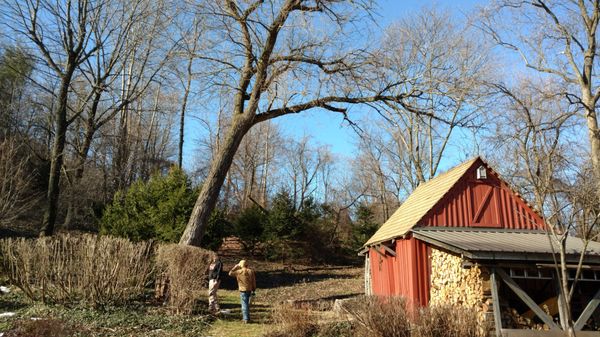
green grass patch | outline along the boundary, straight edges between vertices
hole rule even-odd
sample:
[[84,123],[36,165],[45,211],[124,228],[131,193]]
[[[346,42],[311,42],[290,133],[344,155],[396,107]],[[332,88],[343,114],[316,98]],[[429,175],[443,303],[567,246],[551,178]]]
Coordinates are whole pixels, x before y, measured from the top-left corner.
[[3,297],[0,303],[0,312],[15,312],[16,316],[0,318],[0,332],[16,331],[24,327],[30,331],[47,331],[47,326],[53,326],[62,325],[63,331],[69,331],[69,336],[171,336],[175,337],[200,336],[205,334],[212,319],[206,315],[172,315],[165,308],[142,302],[135,302],[123,307],[111,307],[99,309],[93,309],[85,307],[69,307],[57,305],[45,305],[40,303],[30,304],[15,292],[11,292],[10,298]]

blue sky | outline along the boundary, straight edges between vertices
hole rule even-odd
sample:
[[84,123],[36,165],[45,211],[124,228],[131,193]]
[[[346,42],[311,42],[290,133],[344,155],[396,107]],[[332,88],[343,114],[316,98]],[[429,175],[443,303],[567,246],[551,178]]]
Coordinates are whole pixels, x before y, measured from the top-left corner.
[[[300,137],[307,135],[311,136],[317,145],[328,145],[333,152],[341,157],[353,157],[356,149],[356,134],[348,125],[340,114],[324,111],[314,110],[305,113],[280,117],[277,121],[285,134]],[[379,3],[381,19],[379,23],[382,29],[391,23],[401,18],[412,14],[418,11],[423,7],[436,6],[453,11],[456,16],[464,15],[473,10],[479,5],[486,2],[479,0],[462,0],[430,1],[408,0],[381,0]],[[368,113],[365,108],[351,106],[350,117],[357,117],[361,114]],[[462,156],[457,156],[457,161],[463,160]]]
[[[304,136],[311,136],[314,145],[322,145],[329,146],[330,150],[340,159],[355,157],[357,139],[355,131],[343,119],[342,115],[321,110],[311,110],[298,114],[288,115],[277,118],[273,121],[279,125],[284,134],[298,139]],[[459,17],[475,9],[477,5],[486,2],[481,0],[443,0],[439,1],[417,0],[380,0],[378,4],[379,8],[379,15],[376,19],[380,28],[374,28],[375,32],[382,30],[391,23],[401,18],[418,12],[421,8],[434,6],[451,11]],[[198,122],[188,118],[186,129],[190,137],[186,140],[185,147],[184,166],[191,169],[198,164],[196,154],[198,146],[197,139],[199,135],[194,135],[192,130],[198,130]],[[364,107],[352,106],[349,111],[350,117],[354,120],[367,113],[373,113]],[[442,165],[441,169],[445,169],[463,159],[464,155],[459,154],[450,159],[448,165]],[[468,144],[460,145],[458,151],[464,153]]]

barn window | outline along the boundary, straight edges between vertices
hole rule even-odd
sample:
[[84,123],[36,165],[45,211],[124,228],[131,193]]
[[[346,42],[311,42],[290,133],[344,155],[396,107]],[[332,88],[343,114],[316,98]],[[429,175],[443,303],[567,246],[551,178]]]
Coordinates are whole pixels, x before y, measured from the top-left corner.
[[482,180],[487,178],[487,173],[486,169],[483,165],[479,167],[476,172],[477,179]]

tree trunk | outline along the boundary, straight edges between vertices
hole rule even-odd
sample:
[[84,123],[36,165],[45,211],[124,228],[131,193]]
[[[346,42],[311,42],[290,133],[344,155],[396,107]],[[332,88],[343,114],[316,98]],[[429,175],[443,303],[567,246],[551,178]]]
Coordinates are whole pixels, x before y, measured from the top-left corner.
[[598,123],[595,108],[594,111],[589,111],[587,114],[586,119],[588,130],[588,134],[590,142],[591,148],[591,159],[596,181],[600,188],[600,131],[598,128]]
[[180,244],[199,246],[206,228],[210,215],[215,206],[222,186],[235,154],[244,136],[252,126],[252,121],[254,114],[245,114],[234,117],[233,122],[220,148],[216,153],[207,176],[204,182],[185,230],[180,240]]
[[[98,128],[95,119],[101,96],[101,92],[97,92],[92,103],[86,123],[86,127],[83,144],[80,151],[78,151],[78,156],[76,164],[76,169],[73,184],[73,186],[78,187],[82,179],[85,169],[85,165],[94,135]],[[76,215],[77,209],[74,207],[72,198],[69,198],[67,213],[63,226],[65,228],[69,228],[73,219]]]
[[[588,136],[590,143],[590,154],[595,181],[598,187],[600,188],[600,131],[598,128],[597,114],[594,99],[592,96],[591,89],[587,87],[582,89],[583,97],[583,101],[586,107],[585,111],[586,115],[585,115],[588,132]],[[597,197],[600,198],[600,190]]]
[[58,202],[60,191],[60,176],[63,163],[64,149],[66,140],[67,124],[67,104],[69,87],[74,70],[71,66],[61,80],[61,84],[58,99],[58,103],[55,115],[55,135],[51,155],[51,165],[49,175],[46,210],[44,214],[42,230],[40,234],[46,236],[51,236],[54,232],[57,213]]
[[179,168],[182,168],[183,154],[184,137],[185,115],[187,105],[190,91],[191,88],[192,74],[193,57],[192,55],[188,61],[187,68],[187,76],[185,89],[181,108],[180,115],[179,135],[178,150],[178,164]]

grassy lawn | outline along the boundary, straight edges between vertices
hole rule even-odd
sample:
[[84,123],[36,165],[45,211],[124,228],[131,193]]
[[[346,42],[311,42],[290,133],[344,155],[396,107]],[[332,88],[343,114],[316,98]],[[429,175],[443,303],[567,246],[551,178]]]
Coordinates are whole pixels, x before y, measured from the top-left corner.
[[[229,312],[213,318],[206,313],[207,302],[206,294],[200,294],[197,313],[193,315],[174,315],[159,303],[155,303],[149,293],[147,298],[132,302],[124,307],[105,308],[95,310],[82,307],[70,307],[29,303],[15,288],[11,293],[0,296],[0,312],[15,312],[16,316],[0,318],[0,332],[5,332],[15,328],[28,329],[28,334],[20,336],[42,336],[54,328],[57,332],[56,336],[159,336],[176,337],[199,336],[226,337],[249,337],[260,336],[276,328],[270,314],[281,303],[300,301],[307,301],[313,305],[316,313],[328,316],[324,310],[330,309],[335,299],[355,296],[363,291],[362,267],[321,267],[299,266],[291,268],[275,263],[255,262],[254,266],[257,272],[257,293],[251,305],[251,324],[242,324],[239,293],[233,278],[225,276],[219,294],[221,308]],[[229,270],[237,261],[225,261],[225,270]]]
[[[251,307],[251,324],[242,324],[241,319],[241,313],[239,293],[236,289],[235,281],[227,277],[223,281],[219,295],[222,309],[231,310],[229,315],[220,315],[212,324],[207,336],[218,337],[248,337],[261,336],[266,332],[276,328],[270,314],[279,304],[294,301],[310,303],[317,310],[326,310],[331,308],[335,299],[340,298],[345,298],[362,294],[364,288],[363,277],[363,269],[359,267],[337,266],[295,266],[291,267],[273,263],[254,261],[253,265],[257,273],[257,291]],[[229,270],[237,261],[225,261],[225,270]],[[325,317],[330,316],[324,311],[316,313]]]
[[216,337],[226,337],[235,336],[246,337],[261,336],[269,329],[271,322],[271,308],[270,304],[261,301],[261,297],[257,296],[253,301],[251,307],[251,324],[244,324],[241,320],[241,312],[239,292],[234,290],[219,290],[219,301],[222,310],[230,311],[228,314],[220,314],[211,325],[211,328],[207,331],[207,336]]
[[0,312],[15,312],[14,316],[0,318],[0,332],[5,332],[18,328],[23,336],[34,336],[52,332],[54,336],[154,336],[185,337],[202,335],[207,331],[211,322],[208,316],[202,315],[186,316],[169,314],[164,308],[146,302],[135,302],[123,307],[96,309],[75,306],[71,307],[56,305],[46,305],[39,303],[31,304],[18,291],[15,290],[9,294],[0,296]]

